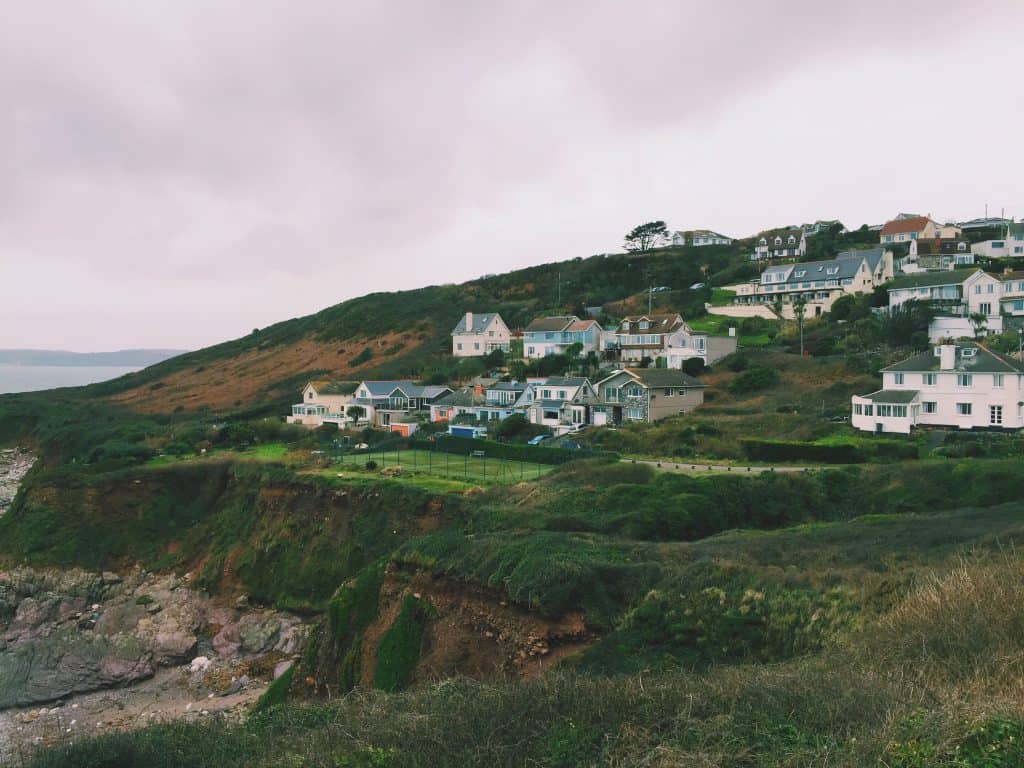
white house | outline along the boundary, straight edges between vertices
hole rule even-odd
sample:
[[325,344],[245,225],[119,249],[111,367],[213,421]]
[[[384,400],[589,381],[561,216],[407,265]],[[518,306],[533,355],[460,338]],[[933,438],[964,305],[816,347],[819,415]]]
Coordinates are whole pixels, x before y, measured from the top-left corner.
[[617,350],[619,361],[626,363],[639,363],[645,358],[655,361],[659,367],[681,369],[684,361],[691,358],[701,358],[707,366],[735,351],[737,343],[736,336],[714,336],[693,332],[677,312],[676,314],[655,314],[624,317],[613,332],[606,332],[606,349]]
[[1011,223],[1006,224],[1004,237],[980,242],[973,244],[971,250],[976,255],[993,258],[1024,258],[1024,223]]
[[355,384],[351,382],[342,382],[319,380],[308,382],[302,390],[302,402],[292,405],[291,414],[287,419],[288,423],[304,425],[310,427],[318,427],[326,422],[342,424],[354,420],[346,415],[347,408],[353,403]]
[[457,357],[475,357],[484,356],[496,350],[509,351],[511,336],[509,329],[498,313],[480,313],[466,312],[451,333],[453,355]]
[[772,259],[801,258],[806,255],[807,246],[806,234],[802,228],[769,231],[761,233],[755,242],[754,254],[749,258],[755,261]]
[[530,422],[552,428],[557,434],[576,430],[589,423],[591,405],[596,401],[596,394],[592,383],[585,377],[549,377],[542,383],[534,384],[534,400],[527,408],[527,417]]
[[1002,292],[1000,298],[1001,309],[1003,314],[1019,317],[1024,315],[1024,271],[1006,271],[1000,277],[1002,285]]
[[871,394],[852,397],[852,426],[860,430],[878,433],[910,433],[915,426],[923,425],[970,429],[980,428],[1017,429],[1024,427],[1024,364],[972,342],[940,345],[909,359],[883,369],[882,389]]

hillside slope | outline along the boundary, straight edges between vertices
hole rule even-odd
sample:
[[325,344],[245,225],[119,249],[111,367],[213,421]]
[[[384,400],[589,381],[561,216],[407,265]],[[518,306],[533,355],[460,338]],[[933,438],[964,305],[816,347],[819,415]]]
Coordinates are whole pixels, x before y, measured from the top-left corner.
[[281,322],[238,339],[193,352],[89,389],[90,394],[110,397],[112,401],[142,412],[159,413],[206,408],[218,411],[285,404],[309,377],[344,378],[399,376],[417,376],[450,353],[450,331],[464,312],[500,312],[511,328],[523,328],[536,314],[582,312],[582,307],[618,302],[657,284],[675,289],[655,294],[658,304],[692,315],[702,314],[709,289],[690,291],[688,286],[706,280],[705,273],[731,271],[743,263],[743,247],[738,244],[729,247],[671,248],[640,255],[597,256],[538,266],[455,285],[443,285],[392,293],[377,293],[353,299],[311,315]]

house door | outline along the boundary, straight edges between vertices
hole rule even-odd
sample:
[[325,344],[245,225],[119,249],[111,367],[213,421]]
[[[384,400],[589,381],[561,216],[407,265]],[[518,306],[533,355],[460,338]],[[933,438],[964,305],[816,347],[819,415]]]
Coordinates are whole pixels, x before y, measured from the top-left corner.
[[603,411],[595,411],[593,414],[593,424],[596,426],[602,426],[607,424],[607,413]]

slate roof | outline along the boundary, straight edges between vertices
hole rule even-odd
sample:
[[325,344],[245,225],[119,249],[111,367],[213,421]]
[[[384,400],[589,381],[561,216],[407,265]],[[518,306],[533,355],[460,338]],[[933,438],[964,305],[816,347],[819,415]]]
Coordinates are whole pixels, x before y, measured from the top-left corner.
[[621,374],[626,374],[632,377],[649,388],[670,387],[706,388],[706,385],[695,378],[677,369],[657,368],[640,369],[632,368],[625,368],[613,372],[597,383],[599,384]]
[[913,216],[905,218],[892,220],[885,223],[881,230],[882,236],[887,235],[905,233],[920,232],[925,228],[930,220],[928,216]]
[[786,279],[786,284],[794,284],[818,280],[839,280],[851,278],[857,273],[863,260],[847,257],[847,258],[808,262],[795,264]]
[[549,386],[556,387],[560,386],[567,387],[579,387],[589,382],[585,377],[550,377],[540,386]]
[[1007,225],[1008,232],[1008,236],[1012,236],[1019,235],[1024,236],[1024,222],[1019,222],[1017,223],[1012,223]]
[[707,387],[704,383],[680,370],[663,368],[650,368],[646,369],[624,369],[636,377],[643,383],[649,387],[665,387],[670,386],[677,387],[681,386],[690,387]]
[[[977,343],[968,342],[956,344],[957,352],[953,369],[940,369],[941,358],[932,348],[915,356],[882,369],[883,371],[904,372],[927,372],[945,370],[970,373],[1024,373],[1024,363],[992,351]],[[976,351],[972,356],[966,357],[961,353],[965,349],[975,349]]]
[[[660,334],[671,333],[681,328],[685,325],[680,315],[676,314],[659,314],[655,314],[624,317],[617,328],[617,333],[634,335],[643,334]],[[647,328],[642,330],[639,325],[641,319],[647,319],[651,325]],[[622,322],[629,322],[628,330],[622,330]]]
[[548,317],[534,319],[525,329],[525,332],[544,332],[563,331],[568,329],[570,325],[579,320],[574,316],[552,316]]
[[458,323],[452,331],[453,334],[474,333],[482,333],[490,322],[496,317],[500,319],[500,314],[496,313],[473,313],[472,329],[467,330],[465,313],[460,319]]
[[863,259],[867,260],[869,269],[873,272],[877,267],[884,255],[885,249],[881,247],[862,250],[851,250],[838,253],[835,257],[836,260],[855,259],[859,260]]
[[899,404],[910,404],[919,394],[919,390],[880,390],[873,393],[862,396],[864,398],[878,403]]
[[435,401],[432,405],[455,406],[472,406],[483,405],[484,401],[483,397],[479,395],[470,387],[466,387],[452,392]]
[[524,382],[519,382],[513,381],[511,382],[499,382],[487,387],[488,390],[495,391],[504,391],[521,392],[525,391],[528,385]]
[[695,230],[690,233],[692,237],[711,238],[716,238],[728,240],[732,240],[729,237],[710,230]]
[[421,386],[409,380],[390,380],[374,381],[368,380],[360,383],[360,386],[365,386],[372,398],[387,397],[397,389],[401,389],[406,396],[420,398],[434,398],[450,388],[442,385]]
[[927,287],[961,284],[969,277],[977,272],[982,271],[975,267],[941,272],[932,272],[901,277],[892,282],[889,286],[888,291],[910,288]]

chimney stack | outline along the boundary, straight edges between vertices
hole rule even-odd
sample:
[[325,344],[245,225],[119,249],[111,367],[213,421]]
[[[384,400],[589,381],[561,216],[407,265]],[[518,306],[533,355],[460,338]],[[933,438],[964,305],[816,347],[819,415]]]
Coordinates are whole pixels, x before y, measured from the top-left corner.
[[952,344],[944,344],[939,347],[940,353],[940,369],[945,371],[954,369],[956,360],[956,345]]
[[473,326],[473,312],[466,312],[465,316],[465,320],[466,328],[467,332],[472,332]]

